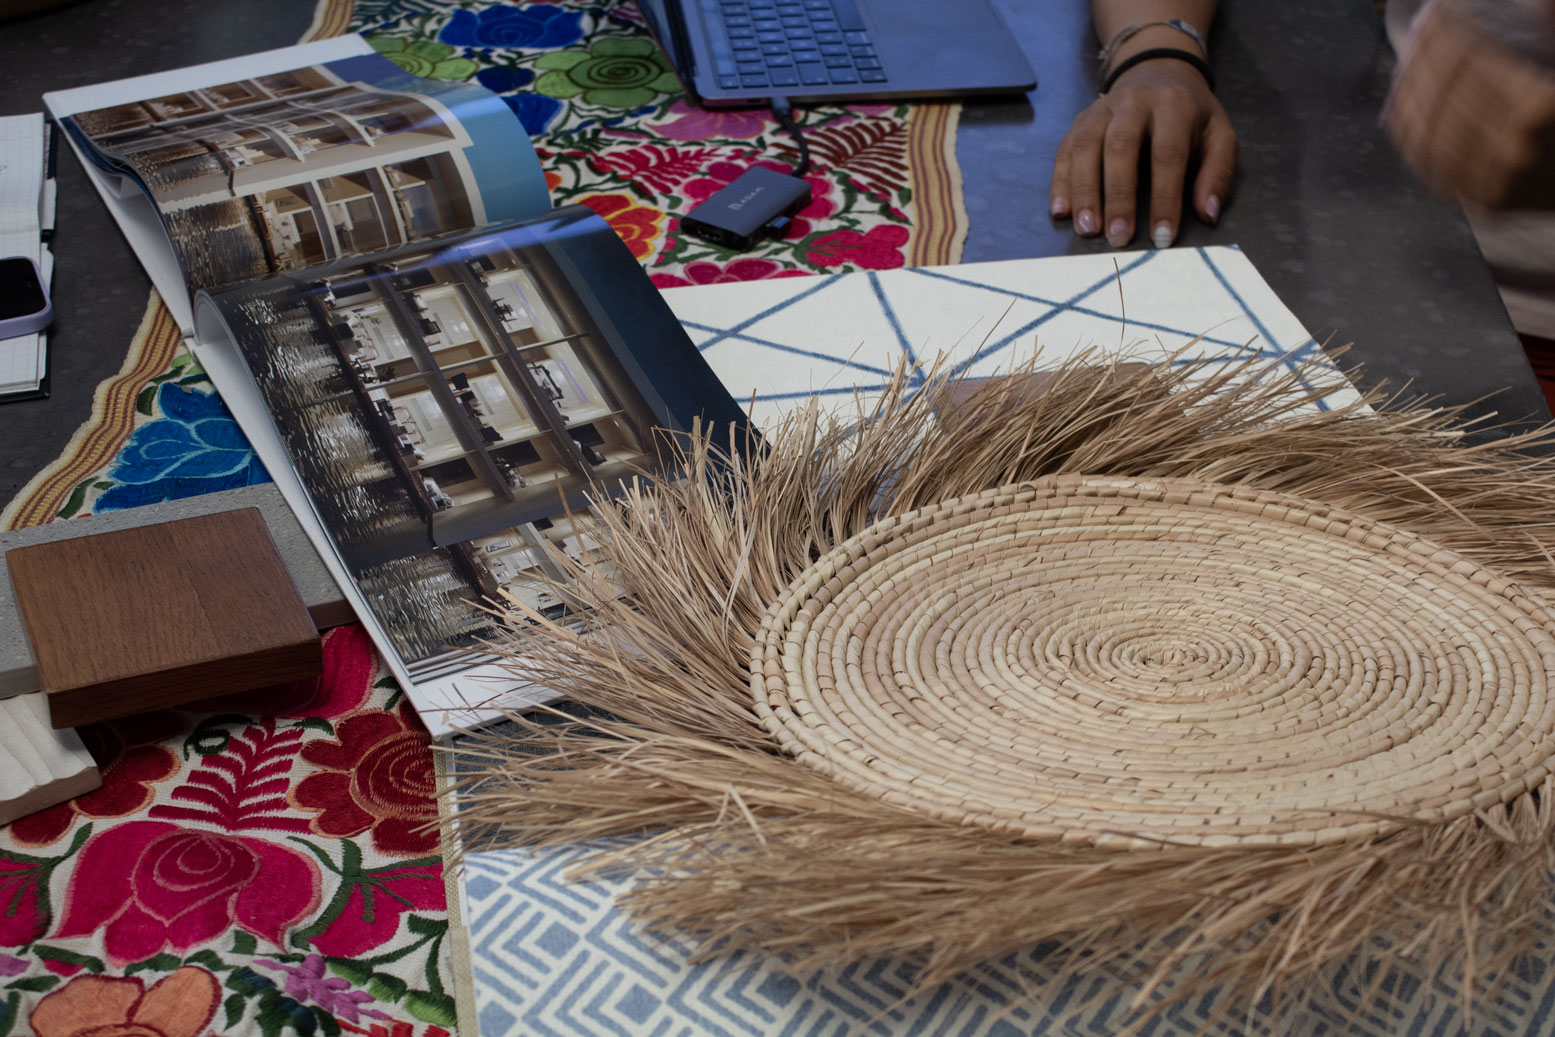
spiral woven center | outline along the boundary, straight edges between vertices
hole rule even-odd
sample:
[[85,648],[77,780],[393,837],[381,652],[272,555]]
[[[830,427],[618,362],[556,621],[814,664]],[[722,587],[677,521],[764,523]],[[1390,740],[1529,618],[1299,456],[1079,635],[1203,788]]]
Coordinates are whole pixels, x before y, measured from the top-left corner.
[[1555,665],[1555,618],[1509,581],[1413,534],[1296,497],[1189,481],[1063,476],[962,498],[880,522],[819,560],[768,611],[753,655],[753,695],[762,722],[787,752],[857,791],[940,817],[1030,837],[1117,846],[1314,844],[1389,830],[1403,818],[1439,821],[1510,800],[1545,780],[1555,748],[1555,705],[1548,688]]

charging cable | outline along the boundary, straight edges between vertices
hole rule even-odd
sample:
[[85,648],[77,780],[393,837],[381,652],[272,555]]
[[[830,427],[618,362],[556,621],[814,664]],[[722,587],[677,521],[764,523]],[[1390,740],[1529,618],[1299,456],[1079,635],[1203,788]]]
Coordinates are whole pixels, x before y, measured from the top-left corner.
[[799,149],[799,161],[790,175],[797,177],[803,177],[811,165],[809,146],[798,123],[793,119],[791,102],[785,97],[773,97],[771,103],[771,110],[779,125],[793,138]]

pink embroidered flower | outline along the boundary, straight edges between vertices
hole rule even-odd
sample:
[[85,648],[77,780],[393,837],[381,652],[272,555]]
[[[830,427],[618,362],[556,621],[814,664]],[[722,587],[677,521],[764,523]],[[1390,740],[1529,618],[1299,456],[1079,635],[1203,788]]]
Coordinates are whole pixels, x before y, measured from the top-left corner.
[[713,138],[735,138],[748,139],[760,135],[768,126],[768,117],[764,109],[728,109],[724,110],[706,109],[692,106],[682,99],[671,105],[666,114],[672,120],[653,127],[659,135],[675,140],[689,141]]
[[143,959],[169,946],[181,953],[238,927],[280,946],[287,929],[318,906],[321,891],[318,864],[296,850],[260,839],[215,833],[162,821],[129,821],[95,835],[82,851],[67,890],[67,909],[57,936],[65,938],[102,930],[107,957],[117,964]]
[[356,957],[387,943],[398,933],[402,914],[412,910],[447,911],[441,863],[422,864],[408,863],[403,865],[374,869],[364,873],[351,891],[340,913],[325,931],[311,941],[312,948],[331,956]]
[[[785,173],[791,172],[791,167],[778,162],[762,161],[746,164],[727,161],[710,163],[705,172],[707,176],[686,182],[683,192],[689,201],[698,204],[725,187],[752,166],[759,166]],[[825,219],[835,213],[836,207],[830,196],[831,182],[823,177],[811,174],[805,177],[811,188],[812,196],[811,202],[796,214],[786,235],[785,240],[799,240],[812,232],[810,221]]]
[[807,245],[806,261],[822,267],[848,265],[871,270],[895,269],[905,265],[905,258],[899,248],[908,241],[909,233],[905,227],[894,225],[879,225],[862,235],[853,230],[839,230],[819,236]]
[[796,269],[785,269],[773,259],[746,257],[722,265],[707,261],[697,261],[686,265],[682,272],[684,276],[669,274],[653,274],[651,279],[655,285],[661,288],[768,279],[802,276],[810,276],[808,271]]
[[319,677],[277,686],[203,700],[183,708],[195,711],[295,718],[308,717],[335,718],[356,711],[367,700],[376,671],[376,654],[370,639],[361,624],[351,624],[330,630],[322,639],[323,671]]
[[81,975],[41,999],[29,1014],[30,1032],[39,1037],[198,1037],[212,1021],[221,999],[219,983],[211,972],[197,966],[183,966],[159,980],[148,990],[140,978]]
[[350,717],[337,726],[335,740],[312,741],[301,751],[304,759],[320,768],[292,788],[289,798],[295,808],[316,813],[309,826],[315,833],[332,838],[347,838],[371,829],[373,846],[381,852],[402,855],[420,855],[436,850],[438,832],[425,826],[437,818],[432,760],[428,734],[407,708],[398,714],[372,710]]

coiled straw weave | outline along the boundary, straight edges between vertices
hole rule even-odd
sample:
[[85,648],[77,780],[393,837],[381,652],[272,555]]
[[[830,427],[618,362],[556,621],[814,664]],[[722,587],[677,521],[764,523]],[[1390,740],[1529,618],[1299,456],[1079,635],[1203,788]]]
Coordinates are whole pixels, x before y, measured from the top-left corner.
[[1061,476],[942,502],[883,521],[837,547],[802,574],[768,612],[757,636],[751,671],[755,712],[783,749],[849,788],[938,817],[1021,837],[1118,847],[1310,845],[1385,833],[1399,820],[1445,821],[1512,800],[1545,780],[1555,756],[1555,708],[1547,678],[1555,669],[1555,616],[1509,581],[1414,534],[1292,496],[1192,481]]

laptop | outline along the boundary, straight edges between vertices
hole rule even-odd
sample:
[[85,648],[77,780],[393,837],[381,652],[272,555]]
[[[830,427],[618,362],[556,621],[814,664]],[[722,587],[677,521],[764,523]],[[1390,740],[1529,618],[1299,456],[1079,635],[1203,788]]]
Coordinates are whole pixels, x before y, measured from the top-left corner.
[[691,96],[705,106],[764,105],[781,96],[796,104],[1021,93],[1034,89],[1037,76],[1005,23],[988,0],[636,0]]

